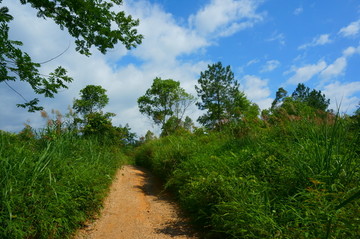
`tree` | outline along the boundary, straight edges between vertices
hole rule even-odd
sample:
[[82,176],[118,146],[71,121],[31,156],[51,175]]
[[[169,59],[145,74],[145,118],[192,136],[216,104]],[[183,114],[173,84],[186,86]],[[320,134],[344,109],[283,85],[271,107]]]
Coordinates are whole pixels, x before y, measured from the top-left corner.
[[107,112],[108,113],[98,112],[92,112],[90,113],[85,115],[84,118],[83,122],[85,122],[81,131],[82,132],[84,136],[92,136],[94,135],[99,137],[103,139],[106,138],[115,138],[113,137],[115,130],[115,129],[112,124],[111,120],[111,116],[112,118],[116,114]]
[[313,89],[309,94],[306,100],[307,104],[312,107],[319,110],[326,111],[330,103],[330,99],[326,99],[325,94],[321,94],[321,91],[316,91],[318,90]]
[[171,135],[177,132],[192,132],[192,129],[195,127],[191,118],[187,116],[185,117],[184,121],[180,120],[174,116],[171,116],[162,127],[161,137],[162,136],[166,136]]
[[305,102],[309,94],[310,88],[305,86],[304,84],[300,83],[299,83],[294,91],[291,96],[295,101]]
[[29,55],[21,51],[21,49],[17,47],[23,44],[19,41],[13,41],[8,39],[9,26],[6,24],[14,18],[8,13],[8,9],[5,7],[1,7],[0,10],[0,83],[4,82],[7,85],[17,93],[24,99],[25,103],[16,105],[19,107],[28,108],[29,113],[39,110],[43,110],[43,107],[37,105],[39,101],[36,97],[35,99],[28,101],[18,92],[9,85],[7,81],[14,81],[18,80],[28,82],[36,94],[44,95],[46,97],[52,97],[62,88],[68,88],[65,84],[71,82],[72,78],[68,77],[65,68],[59,67],[47,77],[42,76],[39,72],[40,63],[33,63]]
[[310,88],[301,83],[299,83],[297,87],[293,93],[292,94],[292,98],[296,101],[302,102],[307,104],[309,106],[319,110],[326,111],[330,103],[330,99],[326,99],[325,94],[322,94],[321,91],[318,91],[314,89],[310,92]]
[[156,139],[156,137],[154,133],[149,130],[148,130],[145,135],[144,137],[144,141],[146,142],[151,141],[155,139]]
[[280,103],[283,102],[283,101],[287,95],[287,91],[281,87],[280,87],[276,93],[276,97],[274,101],[272,102],[271,109],[273,109],[279,106]]
[[80,91],[80,99],[75,99],[74,101],[73,108],[75,112],[81,114],[83,117],[83,119],[75,118],[74,123],[76,127],[78,121],[83,126],[81,130],[84,136],[96,136],[104,140],[105,139],[109,140],[114,144],[118,144],[123,146],[135,143],[136,134],[132,133],[130,128],[127,123],[123,128],[121,125],[118,127],[112,125],[111,118],[115,116],[116,114],[108,112],[104,113],[103,114],[102,109],[108,104],[109,100],[108,96],[106,94],[106,90],[99,86],[92,85],[88,85]]
[[[119,41],[128,49],[135,47],[142,42],[143,36],[137,33],[135,27],[139,25],[139,20],[134,20],[130,15],[128,16],[122,11],[117,13],[112,10],[114,4],[118,6],[122,5],[122,0],[113,0],[107,1],[93,0],[19,0],[23,4],[29,4],[38,11],[37,16],[46,19],[52,19],[62,30],[67,29],[70,35],[74,37],[77,51],[88,56],[90,55],[90,48],[94,46],[101,52],[105,54],[107,50],[113,48]],[[0,83],[3,82],[22,97],[25,103],[17,105],[26,108],[31,112],[44,109],[38,105],[39,101],[37,98],[28,101],[17,91],[8,84],[8,81],[14,81],[19,80],[29,83],[36,94],[44,95],[46,97],[52,97],[62,88],[67,88],[66,83],[72,82],[72,78],[68,76],[66,70],[61,67],[56,68],[49,76],[44,76],[39,73],[40,63],[34,63],[29,55],[17,47],[22,45],[22,41],[15,41],[8,38],[9,29],[8,24],[13,18],[9,13],[8,7],[0,7]]]
[[106,94],[106,90],[99,86],[92,85],[88,85],[80,91],[80,99],[75,99],[73,104],[73,108],[76,114],[81,114],[83,118],[74,117],[74,125],[77,129],[79,125],[82,126],[81,132],[82,131],[84,135],[105,135],[105,132],[109,132],[112,128],[111,118],[117,114],[107,112],[103,114],[102,109],[108,104],[109,100],[108,96]]
[[184,121],[183,124],[184,129],[190,132],[192,132],[195,127],[193,120],[189,117],[187,116]]
[[167,122],[169,118],[174,116],[180,122],[189,106],[195,101],[193,95],[186,93],[184,89],[180,87],[180,82],[169,79],[163,80],[159,77],[155,78],[151,87],[146,91],[145,95],[139,97],[137,101],[138,103],[139,111],[154,120],[155,124],[162,126]]
[[180,128],[182,121],[177,118],[174,116],[172,116],[164,123],[162,127],[162,131],[160,135],[161,136],[163,137],[166,136],[173,134]]
[[234,75],[229,66],[223,67],[221,62],[217,63],[212,65],[208,65],[208,70],[202,72],[198,81],[199,86],[195,86],[195,88],[201,101],[196,103],[200,110],[207,110],[206,113],[198,118],[198,122],[199,122],[208,128],[214,128],[224,123],[239,119],[247,109],[251,103],[246,98],[243,92],[239,91],[239,83],[234,79]]
[[131,129],[127,123],[123,128],[121,125],[118,127],[114,127],[116,134],[113,134],[116,136],[116,140],[120,142],[120,144],[125,145],[134,145],[136,142],[136,133],[131,132]]
[[111,49],[119,42],[125,45],[127,49],[134,47],[141,43],[143,36],[138,34],[134,27],[139,26],[139,20],[134,20],[130,14],[128,17],[124,11],[116,12],[112,11],[114,4],[121,7],[123,0],[117,0],[104,1],[100,0],[19,0],[23,4],[29,4],[38,11],[37,16],[45,19],[48,18],[52,19],[62,30],[66,28],[71,36],[75,37],[76,48],[81,54],[90,55],[90,48],[93,46],[97,47],[100,52],[106,53],[107,49]]
[[80,90],[80,99],[75,99],[73,105],[73,107],[76,112],[81,114],[85,116],[85,115],[96,112],[101,111],[101,109],[105,107],[108,104],[109,100],[108,96],[106,94],[106,90],[104,89],[100,86],[91,85],[87,85],[84,89]]
[[321,93],[322,92],[315,89],[311,90],[303,84],[299,83],[294,91],[291,96],[287,96],[287,91],[280,87],[276,93],[276,97],[272,104],[271,108],[267,111],[263,111],[262,116],[263,119],[269,122],[275,122],[289,119],[294,120],[299,119],[303,117],[308,117],[325,118],[328,113],[327,108],[330,103],[330,99],[326,99],[325,95]]

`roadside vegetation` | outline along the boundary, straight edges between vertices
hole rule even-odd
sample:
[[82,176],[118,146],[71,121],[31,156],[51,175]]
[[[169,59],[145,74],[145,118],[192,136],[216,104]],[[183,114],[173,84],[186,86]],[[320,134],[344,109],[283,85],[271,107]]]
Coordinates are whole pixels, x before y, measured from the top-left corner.
[[[351,115],[340,114],[328,109],[330,102],[320,91],[299,84],[291,95],[283,88],[279,88],[271,107],[262,111],[239,90],[240,86],[229,66],[224,67],[220,62],[208,66],[207,70],[201,73],[196,86],[197,98],[186,92],[177,81],[156,77],[150,89],[137,99],[140,113],[147,115],[162,132],[158,137],[150,131],[138,141],[128,125],[113,126],[111,120],[115,113],[101,111],[110,102],[105,90],[100,86],[89,85],[84,88],[65,117],[55,111],[51,116],[43,110],[38,98],[27,100],[20,92],[7,84],[13,81],[28,83],[36,95],[52,98],[74,80],[61,65],[47,75],[40,73],[41,63],[33,62],[30,56],[21,50],[22,41],[9,39],[9,24],[13,19],[11,12],[6,6],[0,6],[0,12],[0,82],[5,84],[24,100],[16,106],[25,108],[31,112],[40,111],[46,123],[42,130],[34,130],[28,124],[20,133],[0,132],[0,238],[10,239],[37,238],[70,238],[72,233],[99,210],[116,170],[125,163],[135,162],[150,169],[164,180],[165,186],[175,194],[182,207],[207,238],[360,238],[360,108]],[[119,42],[129,49],[134,48],[142,42],[143,36],[137,32],[138,21],[123,11],[117,12],[112,11],[123,4],[121,0],[101,1],[86,1],[63,0],[61,6],[50,0],[21,0],[22,4],[29,4],[38,11],[38,17],[52,20],[74,38],[77,52],[91,56],[90,48],[105,53]],[[201,125],[195,128],[193,120],[185,113],[194,103],[203,114],[196,121]]]
[[42,138],[29,137],[33,132],[29,129],[17,135],[1,132],[0,139],[0,238],[66,238],[99,210],[103,199],[117,169],[126,162],[126,158],[121,149],[114,145],[108,145],[96,138],[82,138],[71,132],[62,133],[54,139],[49,140],[45,137],[53,137],[47,134],[39,136]]
[[[202,100],[196,105],[207,110],[198,120],[204,127],[190,129],[178,124],[172,134],[156,138],[149,131],[142,145],[137,148],[135,156],[136,163],[146,166],[163,179],[166,187],[175,193],[183,209],[187,211],[199,229],[204,231],[207,238],[360,238],[360,232],[360,147],[360,108],[352,116],[340,115],[327,109],[330,102],[320,91],[310,89],[301,83],[290,96],[285,89],[280,88],[270,109],[259,112],[238,89],[236,83],[231,89],[213,79],[225,79],[228,69],[218,64],[209,66],[209,71],[202,73],[199,80],[202,90],[196,88]],[[211,88],[221,89],[216,91]]]
[[149,168],[163,179],[167,188],[174,192],[183,208],[192,216],[194,222],[207,233],[208,238],[358,238],[360,230],[360,209],[359,196],[360,166],[358,129],[354,130],[353,119],[336,117],[332,121],[319,123],[304,118],[294,121],[286,120],[277,125],[266,125],[263,121],[256,124],[247,123],[236,128],[227,128],[220,132],[207,132],[197,131],[193,133],[181,131],[173,135],[149,141],[137,149],[136,162]]
[[[113,126],[111,120],[115,113],[101,111],[110,102],[105,90],[100,86],[88,85],[82,90],[65,116],[54,110],[51,115],[41,110],[41,115],[46,123],[44,129],[34,130],[28,125],[18,134],[0,131],[0,238],[70,238],[72,234],[99,211],[110,184],[117,169],[126,163],[134,163],[149,168],[164,181],[165,187],[174,193],[182,208],[187,212],[198,229],[204,232],[205,238],[360,238],[360,149],[360,108],[352,116],[339,114],[328,109],[330,102],[321,91],[312,90],[300,83],[291,95],[280,87],[270,108],[262,111],[239,90],[239,85],[229,67],[223,67],[220,62],[209,66],[208,70],[201,73],[196,89],[199,99],[186,93],[178,81],[156,78],[150,89],[138,99],[140,112],[148,116],[162,131],[159,137],[150,131],[138,140],[128,125]],[[185,111],[195,102],[203,113],[197,121],[202,125],[197,128]]]
[[[34,130],[28,125],[18,134],[0,131],[0,238],[68,238],[74,230],[80,227],[85,220],[98,211],[116,170],[127,161],[124,152],[130,148],[134,141],[135,135],[128,126],[113,126],[111,122],[112,113],[104,113],[100,110],[110,101],[101,86],[88,86],[81,91],[81,98],[75,101],[66,121],[58,111],[53,118],[48,116],[38,99],[24,94],[23,90],[13,88],[9,83],[14,81],[23,83],[31,87],[36,95],[53,98],[60,90],[68,88],[68,84],[73,81],[65,68],[59,66],[50,73],[41,72],[41,64],[54,60],[63,53],[42,63],[34,62],[29,54],[23,51],[22,42],[17,39],[9,39],[10,23],[13,19],[13,11],[6,6],[0,5],[0,82],[5,84],[23,100],[16,106],[24,108],[31,112],[41,111],[42,116],[47,122],[43,130]],[[84,1],[64,0],[60,2],[51,0],[21,0],[20,3],[29,5],[36,10],[39,18],[54,21],[62,30],[66,30],[74,39],[76,51],[89,57],[95,49],[104,54],[118,43],[122,44],[128,49],[134,48],[141,43],[143,36],[137,32],[138,20],[121,10],[122,0],[100,1]]]
[[73,232],[82,226],[86,220],[90,220],[101,208],[103,200],[107,193],[116,171],[123,165],[131,162],[126,155],[133,146],[135,134],[130,132],[130,127],[113,126],[110,119],[113,113],[104,113],[100,110],[107,104],[108,100],[103,87],[89,85],[81,91],[80,98],[74,101],[75,111],[71,110],[65,117],[58,111],[53,111],[51,115],[44,111],[40,112],[47,125],[43,129],[35,131],[28,125],[18,134],[0,131],[0,238],[20,239],[25,238],[70,238]]

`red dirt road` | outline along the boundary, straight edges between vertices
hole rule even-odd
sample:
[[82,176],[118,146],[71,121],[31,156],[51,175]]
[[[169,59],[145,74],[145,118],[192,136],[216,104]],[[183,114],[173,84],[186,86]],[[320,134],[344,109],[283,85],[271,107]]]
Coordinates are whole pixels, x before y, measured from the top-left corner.
[[161,186],[159,182],[145,170],[134,166],[124,166],[118,173],[111,187],[110,192],[104,203],[104,208],[98,220],[78,232],[74,239],[164,239],[169,238],[182,239],[189,238],[193,239],[198,238],[188,225],[187,220],[180,216],[178,208],[165,192],[161,192]]

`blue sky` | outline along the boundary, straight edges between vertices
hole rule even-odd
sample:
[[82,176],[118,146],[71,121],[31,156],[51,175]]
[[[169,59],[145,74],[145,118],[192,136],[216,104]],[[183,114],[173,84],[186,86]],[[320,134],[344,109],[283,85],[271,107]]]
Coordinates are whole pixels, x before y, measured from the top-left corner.
[[[36,12],[28,6],[24,6],[13,0],[4,0],[2,5],[8,6],[15,18],[11,24],[10,38],[24,42],[23,49],[29,53],[35,61],[43,61],[51,58],[62,52],[70,44],[70,49],[62,56],[42,67],[44,74],[48,73],[59,65],[64,66],[75,80],[68,89],[61,92],[53,99],[40,99],[48,112],[55,109],[65,114],[80,90],[89,84],[102,85],[107,91],[111,101],[104,110],[118,114],[113,120],[114,125],[129,123],[130,127],[141,136],[149,129],[157,131],[151,121],[138,112],[136,101],[150,86],[155,77],[169,78],[179,81],[187,91],[196,95],[194,88],[201,71],[207,70],[207,65],[220,61],[225,65],[230,65],[248,98],[259,105],[262,109],[269,108],[279,87],[284,87],[290,94],[299,82],[320,90],[331,100],[331,108],[336,109],[341,102],[341,112],[353,113],[360,101],[360,2],[353,0],[308,1],[262,0],[125,0],[122,9],[140,20],[139,32],[143,34],[145,38],[142,45],[130,51],[119,45],[105,56],[95,51],[89,59],[75,52],[73,39],[52,22],[36,18]],[[2,112],[0,116],[0,130],[17,131],[22,129],[25,121],[36,128],[44,126],[44,122],[39,113],[28,113],[22,109],[17,109],[15,105],[22,100],[4,84],[0,84],[0,93],[4,100],[0,102]],[[27,85],[16,82],[11,85],[29,99],[35,97]],[[194,106],[188,113],[195,120],[201,113]]]

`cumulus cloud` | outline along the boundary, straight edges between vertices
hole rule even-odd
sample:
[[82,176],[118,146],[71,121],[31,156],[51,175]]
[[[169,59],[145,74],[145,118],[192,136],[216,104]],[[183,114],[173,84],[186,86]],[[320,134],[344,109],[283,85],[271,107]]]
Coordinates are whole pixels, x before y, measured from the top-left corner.
[[139,18],[141,22],[140,26],[138,28],[139,32],[144,35],[143,43],[136,49],[131,52],[135,56],[147,61],[155,61],[163,64],[166,63],[173,63],[177,57],[185,54],[189,54],[209,45],[206,39],[195,32],[187,28],[178,25],[171,14],[167,13],[158,5],[153,5],[146,1],[139,1],[126,5],[127,12],[131,13],[135,18]]
[[189,17],[189,22],[192,27],[203,36],[207,36],[212,35],[217,37],[220,36],[228,36],[233,34],[239,31],[253,26],[264,19],[264,14],[256,12],[259,5],[262,1],[256,0],[211,0],[211,2],[207,5],[194,14]]
[[338,76],[343,75],[346,70],[348,59],[350,57],[354,55],[355,54],[360,54],[360,46],[356,48],[352,46],[350,46],[343,51],[343,55],[335,60],[332,64],[328,65],[320,74],[320,77],[326,80],[338,77]]
[[360,20],[358,20],[351,23],[347,26],[340,29],[339,34],[345,37],[350,37],[354,36],[358,34],[360,30]]
[[343,51],[343,56],[345,57],[349,57],[355,54],[360,54],[360,46],[356,47],[351,46],[347,48]]
[[298,50],[299,49],[305,49],[309,47],[313,47],[321,45],[324,45],[332,42],[332,41],[329,34],[322,34],[322,35],[315,37],[312,41],[312,42],[299,46]]
[[[155,4],[151,4],[147,1],[124,2],[125,11],[134,17],[139,18],[141,23],[138,29],[145,37],[143,44],[134,50],[127,51],[121,45],[111,50],[105,56],[94,50],[92,57],[86,57],[74,51],[74,44],[60,57],[42,66],[41,72],[47,74],[59,65],[67,69],[70,76],[74,77],[74,82],[69,85],[69,89],[61,91],[54,99],[44,99],[40,97],[41,103],[48,112],[55,108],[63,113],[67,112],[67,107],[72,105],[73,99],[79,97],[79,91],[88,84],[100,85],[105,88],[110,99],[109,105],[105,107],[104,111],[113,112],[118,115],[112,119],[114,125],[129,123],[131,128],[140,135],[144,134],[153,124],[139,113],[137,106],[137,98],[144,94],[151,85],[154,77],[170,78],[181,82],[182,87],[192,94],[195,92],[194,87],[199,73],[204,70],[209,62],[199,61],[182,62],[179,57],[188,54],[192,54],[210,45],[206,38],[202,36],[192,29],[177,24],[171,14],[165,12],[162,8]],[[22,40],[24,44],[24,48],[37,61],[42,61],[57,55],[67,47],[73,40],[66,31],[61,31],[58,26],[51,21],[45,21],[36,17],[36,12],[31,7],[9,0],[6,4],[15,18],[11,26],[11,39]],[[32,114],[28,113],[22,109],[18,109],[15,105],[23,102],[3,84],[0,87],[0,94],[8,100],[0,102],[1,109],[12,109],[3,114],[0,125],[1,129],[15,131],[19,130],[23,127],[23,123],[29,120],[31,125],[36,128],[43,127],[44,123],[38,113]],[[30,88],[20,82],[16,82],[12,85],[29,99],[36,97]],[[130,61],[123,61],[125,57],[131,57]],[[198,113],[189,112],[190,116]],[[134,59],[137,65],[131,64]],[[29,29],[29,25],[37,27]]]
[[269,97],[271,93],[271,92],[268,86],[268,80],[266,79],[262,79],[259,77],[252,75],[246,75],[242,80],[242,82],[244,82],[241,86],[247,97],[253,102],[257,104],[261,109],[265,109],[270,107],[273,100],[273,99]]
[[356,105],[360,102],[360,98],[357,96],[360,91],[360,81],[349,82],[329,81],[344,74],[346,70],[348,58],[356,54],[360,54],[360,47],[355,47],[351,46],[343,50],[342,56],[338,57],[333,63],[329,64],[322,60],[315,64],[311,65],[307,65],[299,68],[293,67],[292,71],[296,73],[286,82],[293,84],[302,83],[307,81],[318,75],[323,81],[318,83],[318,87],[323,88],[323,92],[330,100],[330,104],[329,108],[337,111],[339,108],[341,113],[346,113],[351,114],[356,109]]
[[302,67],[292,67],[291,72],[296,72],[293,76],[288,79],[287,83],[296,84],[305,82],[317,75],[322,79],[326,81],[327,80],[333,79],[342,75],[344,75],[348,64],[348,58],[356,54],[360,54],[360,46],[356,47],[350,46],[343,50],[342,55],[336,59],[333,63],[327,64],[323,59],[316,64],[312,64],[306,65]]
[[270,72],[274,70],[279,67],[281,63],[279,61],[275,60],[271,60],[267,61],[265,65],[264,65],[260,71],[261,72]]
[[316,64],[312,64],[306,65],[302,67],[296,68],[294,67],[291,71],[296,73],[293,76],[288,79],[287,83],[294,84],[303,83],[308,81],[316,75],[320,73],[322,71],[327,67],[327,65],[325,61],[321,60]]
[[328,79],[336,77],[344,73],[345,70],[347,65],[347,61],[345,57],[340,57],[336,59],[335,62],[329,65],[321,72],[320,77],[322,77],[324,79]]
[[334,109],[336,112],[340,106],[342,114],[344,112],[350,114],[355,110],[356,110],[356,105],[360,102],[360,98],[356,96],[354,96],[355,94],[360,92],[360,81],[342,83],[338,81],[335,81],[325,86],[323,92],[326,96],[326,97],[330,99],[330,104],[329,108]]

